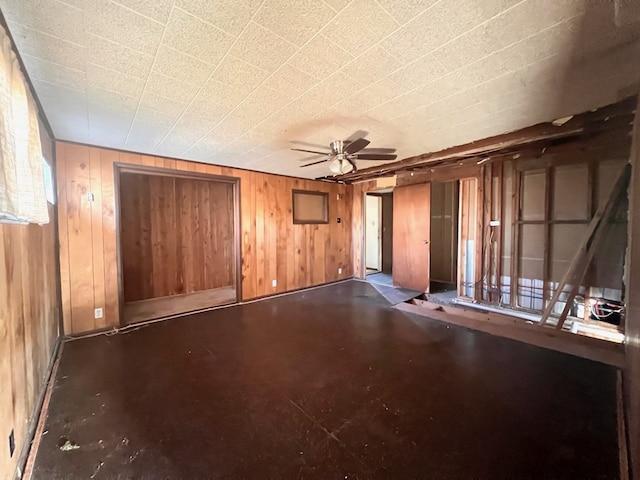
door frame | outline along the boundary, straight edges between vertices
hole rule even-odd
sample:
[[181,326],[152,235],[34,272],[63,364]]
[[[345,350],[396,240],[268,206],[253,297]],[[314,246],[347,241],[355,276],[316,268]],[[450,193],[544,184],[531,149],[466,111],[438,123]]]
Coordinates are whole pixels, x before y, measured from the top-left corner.
[[114,167],[115,226],[116,232],[116,259],[119,319],[120,326],[128,325],[124,320],[124,292],[123,271],[121,251],[121,227],[120,174],[129,173],[176,178],[181,178],[231,184],[233,189],[233,223],[234,227],[233,240],[233,262],[236,296],[235,305],[242,300],[242,264],[241,251],[240,184],[241,178],[235,177],[157,167],[115,162]]
[[366,215],[367,207],[366,202],[367,196],[374,197],[378,199],[378,261],[379,268],[377,273],[382,272],[382,227],[382,195],[374,192],[366,192],[364,200],[364,236],[364,258],[365,278],[366,276],[366,271],[367,267],[366,262],[366,253],[367,231],[367,213]]

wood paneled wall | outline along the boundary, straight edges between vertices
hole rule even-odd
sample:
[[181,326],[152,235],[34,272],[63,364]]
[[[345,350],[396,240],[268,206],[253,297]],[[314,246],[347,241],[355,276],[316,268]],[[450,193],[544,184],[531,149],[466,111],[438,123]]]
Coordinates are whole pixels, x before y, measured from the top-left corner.
[[235,286],[234,209],[233,184],[186,178],[124,172],[120,174],[120,203],[121,255],[123,270],[124,301],[129,302],[195,292],[227,286]]
[[[246,300],[352,277],[351,208],[353,187],[349,186],[287,177],[211,165],[123,152],[57,141],[57,163],[60,254],[63,309],[65,333],[73,334],[119,325],[115,219],[114,163],[154,166],[240,178],[241,214],[242,300]],[[329,192],[330,224],[310,225],[293,225],[291,213],[292,189],[298,189]],[[104,307],[104,319],[94,319],[94,308]],[[88,200],[89,192],[93,193],[94,202]],[[276,280],[277,286],[272,288],[272,280]]]
[[[27,226],[0,224],[0,478],[12,478],[19,458],[25,447],[29,427],[37,407],[37,403],[48,375],[48,369],[59,333],[59,310],[57,288],[57,266],[55,248],[55,210],[49,207],[50,223],[42,226],[34,225]],[[43,153],[49,162],[53,161],[51,143],[42,127]],[[16,448],[12,458],[9,457],[8,438],[13,428]]]

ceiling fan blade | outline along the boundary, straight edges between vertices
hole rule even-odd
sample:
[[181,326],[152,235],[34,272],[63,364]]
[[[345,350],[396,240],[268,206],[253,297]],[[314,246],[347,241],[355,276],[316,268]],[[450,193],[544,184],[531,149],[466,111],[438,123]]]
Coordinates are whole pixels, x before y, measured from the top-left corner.
[[[326,154],[321,155],[319,154],[313,154],[311,155],[303,157],[305,158],[298,159],[298,161],[303,162],[307,162],[318,159],[320,157],[326,157]],[[326,159],[327,158],[323,159],[326,160]]]
[[356,153],[363,149],[371,142],[363,138],[360,138],[346,145],[343,149],[345,153],[352,154]]
[[393,154],[382,154],[366,153],[362,153],[356,155],[357,160],[382,160],[386,161],[393,160],[397,159],[397,155]]
[[371,154],[375,153],[380,154],[391,154],[396,153],[397,150],[394,148],[366,148],[362,150],[361,149],[360,153],[366,153]]
[[357,140],[361,138],[366,138],[369,133],[368,131],[361,130],[357,130],[344,140],[345,143],[352,143]]
[[309,150],[303,149],[292,148],[291,150],[304,152],[316,154],[323,155],[328,155],[329,152],[322,152]]
[[322,160],[310,163],[303,165],[299,166],[302,168],[302,167],[306,167],[314,165],[328,161],[325,159]]

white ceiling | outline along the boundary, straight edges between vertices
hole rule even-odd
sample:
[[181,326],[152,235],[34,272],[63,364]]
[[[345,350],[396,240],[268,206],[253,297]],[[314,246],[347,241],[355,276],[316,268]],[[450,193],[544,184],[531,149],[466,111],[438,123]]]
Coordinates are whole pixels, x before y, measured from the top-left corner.
[[[305,154],[288,150],[298,141],[324,145],[364,129],[372,147],[396,147],[401,158],[449,147],[608,104],[637,91],[640,53],[640,14],[627,3],[595,0],[39,0],[0,0],[0,4],[56,138],[116,148],[298,176],[316,177],[328,174],[327,164],[299,169]],[[360,167],[377,165],[373,162],[360,162]]]

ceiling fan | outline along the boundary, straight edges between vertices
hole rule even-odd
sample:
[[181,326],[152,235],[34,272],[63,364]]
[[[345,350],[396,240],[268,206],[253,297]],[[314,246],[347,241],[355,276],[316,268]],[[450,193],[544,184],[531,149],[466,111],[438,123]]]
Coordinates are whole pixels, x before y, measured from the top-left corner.
[[292,150],[315,154],[313,156],[326,156],[321,160],[301,165],[301,167],[306,167],[325,162],[330,162],[329,167],[330,171],[335,175],[348,173],[357,170],[356,160],[385,161],[395,160],[397,156],[394,149],[389,148],[377,149],[365,149],[371,142],[363,138],[359,138],[355,140],[336,140],[329,143],[329,152],[323,152],[315,150],[292,148]]

